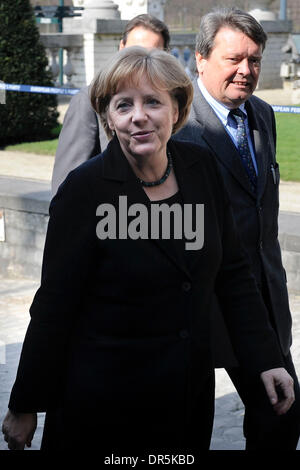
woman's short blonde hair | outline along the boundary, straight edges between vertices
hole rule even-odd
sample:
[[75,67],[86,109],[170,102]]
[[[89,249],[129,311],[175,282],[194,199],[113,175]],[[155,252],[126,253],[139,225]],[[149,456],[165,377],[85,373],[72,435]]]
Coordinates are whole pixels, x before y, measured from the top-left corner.
[[161,91],[168,91],[171,97],[178,105],[179,117],[173,128],[173,133],[177,132],[184,124],[188,117],[193,97],[193,87],[191,82],[178,60],[170,54],[161,50],[155,49],[146,49],[139,46],[133,46],[121,50],[112,57],[94,79],[90,89],[90,95],[91,103],[94,109],[99,115],[103,126],[108,137],[112,138],[112,133],[108,125],[107,118],[107,112],[110,101],[113,95],[116,94],[119,86],[125,83],[138,85],[142,77],[146,76],[153,87]]

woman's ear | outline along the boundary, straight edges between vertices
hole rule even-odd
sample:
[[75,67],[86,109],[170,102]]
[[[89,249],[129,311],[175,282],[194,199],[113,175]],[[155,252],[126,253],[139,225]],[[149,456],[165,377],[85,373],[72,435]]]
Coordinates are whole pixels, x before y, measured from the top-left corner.
[[113,131],[114,131],[115,127],[114,129],[114,125],[110,117],[108,111],[107,113],[107,124],[110,130]]

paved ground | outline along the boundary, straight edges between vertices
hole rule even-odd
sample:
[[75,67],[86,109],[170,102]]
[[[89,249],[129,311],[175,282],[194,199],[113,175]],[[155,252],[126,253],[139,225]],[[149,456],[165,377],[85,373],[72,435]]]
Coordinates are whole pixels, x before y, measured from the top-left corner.
[[265,101],[271,105],[287,105],[285,106],[294,105],[300,105],[300,89],[291,90],[285,89],[286,90],[281,89],[261,90],[257,89],[253,94],[257,96]]
[[[29,318],[28,310],[39,282],[24,280],[1,280],[0,287],[0,420],[1,424],[6,412],[10,392],[15,376],[22,343]],[[244,450],[244,440],[242,430],[242,424],[244,409],[242,404],[224,369],[217,369],[216,374],[216,410],[211,450]],[[300,295],[291,295],[290,299],[294,322],[293,326],[294,342],[292,348],[296,369],[300,377]],[[44,415],[40,413],[38,427],[31,450],[38,450],[40,444]],[[0,439],[0,451],[7,448],[1,434]],[[298,447],[300,451],[300,442]]]

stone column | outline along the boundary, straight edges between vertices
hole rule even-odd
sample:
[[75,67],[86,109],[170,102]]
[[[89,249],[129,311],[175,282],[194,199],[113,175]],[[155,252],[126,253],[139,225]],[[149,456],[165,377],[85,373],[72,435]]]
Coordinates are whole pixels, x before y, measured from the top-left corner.
[[263,89],[282,88],[282,81],[280,74],[281,64],[284,58],[284,54],[281,49],[286,42],[292,27],[291,21],[277,19],[275,13],[268,10],[268,6],[271,4],[271,0],[251,0],[249,13],[259,22],[268,36],[266,47],[263,54],[262,67],[257,89]]
[[268,10],[268,7],[271,2],[271,0],[250,0],[249,13],[258,21],[272,21],[276,20],[276,14]]
[[81,18],[75,21],[75,18],[65,18],[63,24],[65,32],[72,33],[82,34],[83,39],[82,58],[82,70],[81,75],[85,75],[85,84],[90,84],[96,73],[103,65],[110,56],[118,50],[120,41],[127,22],[120,19],[120,14],[117,3],[110,0],[85,0],[83,5],[85,9]]
[[82,15],[83,19],[89,18],[110,19],[120,19],[120,13],[118,9],[118,5],[117,5],[111,0],[85,0],[84,5],[85,10],[84,10]]
[[162,21],[164,21],[164,5],[166,2],[166,0],[148,0],[148,13],[156,17]]
[[149,11],[147,10],[148,6],[149,0],[115,0],[115,3],[118,4],[119,9],[121,14],[121,19],[128,20],[129,20],[138,15],[147,13]]
[[275,21],[261,21],[261,24],[268,37],[265,50],[263,54],[262,67],[258,87],[260,89],[282,88],[282,80],[280,75],[281,65],[285,58],[285,54],[282,49],[286,42],[292,29],[292,21],[277,20]]

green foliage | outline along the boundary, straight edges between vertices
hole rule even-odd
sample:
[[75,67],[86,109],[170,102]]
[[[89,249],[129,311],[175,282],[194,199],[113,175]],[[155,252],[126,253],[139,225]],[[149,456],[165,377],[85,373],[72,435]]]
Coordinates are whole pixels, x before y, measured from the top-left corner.
[[51,140],[44,140],[40,142],[26,142],[19,144],[12,145],[5,147],[5,150],[15,152],[31,153],[41,155],[55,156],[56,150],[58,143],[58,139],[53,139]]
[[279,163],[281,179],[287,181],[300,181],[300,138],[299,134],[300,124],[300,115],[298,114],[275,113],[276,117],[277,139],[277,159]]
[[51,140],[47,140],[31,142],[26,142],[19,144],[10,145],[5,147],[5,150],[16,152],[32,153],[40,155],[56,156],[55,155],[58,143],[58,138],[63,124],[59,124],[58,126],[51,130]]
[[[44,47],[39,40],[39,33],[29,0],[0,0],[0,80],[6,83],[38,85],[43,86],[53,86],[51,74],[46,68],[48,63]],[[57,102],[56,96],[52,95],[7,91],[6,96],[6,103],[0,106],[0,147],[13,143],[28,141],[39,141],[44,139],[51,138],[51,131],[57,124],[58,114],[56,110]]]

